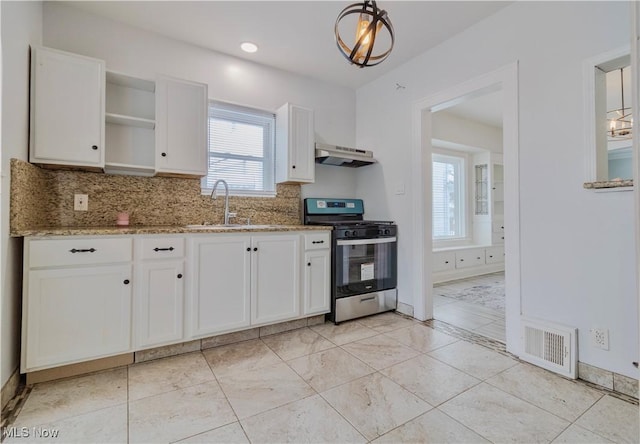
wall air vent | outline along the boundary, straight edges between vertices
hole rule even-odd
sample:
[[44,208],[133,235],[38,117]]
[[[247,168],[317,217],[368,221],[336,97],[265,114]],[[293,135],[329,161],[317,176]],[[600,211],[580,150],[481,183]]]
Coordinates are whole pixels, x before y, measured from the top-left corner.
[[521,321],[522,329],[522,353],[519,357],[523,360],[572,379],[577,379],[577,329],[540,320],[522,317]]

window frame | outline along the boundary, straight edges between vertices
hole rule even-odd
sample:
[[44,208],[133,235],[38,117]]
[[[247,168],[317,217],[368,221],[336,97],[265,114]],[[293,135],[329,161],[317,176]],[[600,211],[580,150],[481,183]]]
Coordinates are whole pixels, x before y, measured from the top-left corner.
[[[435,224],[433,219],[435,213],[432,209],[432,232],[431,235],[434,246],[450,246],[460,244],[466,244],[470,239],[469,227],[471,226],[469,220],[471,211],[469,198],[470,194],[469,167],[470,163],[468,154],[461,152],[453,152],[448,150],[434,149],[432,153],[431,166],[433,170],[434,162],[449,162],[452,160],[457,163],[460,175],[460,179],[456,187],[458,196],[457,203],[459,208],[458,217],[460,228],[459,233],[455,235],[445,236],[434,236],[434,230]],[[433,209],[433,195],[432,197],[432,207]]]
[[[207,123],[208,127],[207,134],[207,174],[201,178],[201,194],[211,195],[213,189],[207,186],[207,180],[209,176],[209,166],[212,157],[218,158],[255,161],[263,161],[263,190],[246,190],[234,188],[229,182],[229,195],[236,196],[259,197],[276,197],[275,168],[275,149],[276,131],[275,112],[237,104],[210,99],[208,103]],[[216,117],[211,114],[214,109],[223,116],[217,116],[221,119],[244,124],[262,126],[265,130],[263,137],[263,156],[259,157],[234,153],[219,153],[211,150],[211,120]],[[251,118],[232,118],[233,113],[237,116],[248,116]]]

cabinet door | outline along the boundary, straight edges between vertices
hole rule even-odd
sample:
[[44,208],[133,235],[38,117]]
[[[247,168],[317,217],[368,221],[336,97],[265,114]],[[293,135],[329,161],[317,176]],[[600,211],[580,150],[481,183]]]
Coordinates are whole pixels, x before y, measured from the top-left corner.
[[66,269],[54,269],[29,271],[27,291],[25,295],[23,326],[23,371],[34,370],[127,352],[131,350],[130,328],[131,322],[131,265],[112,265]]
[[192,337],[209,335],[250,326],[250,279],[251,253],[249,236],[234,236],[218,235],[192,240],[192,264],[188,278],[193,286],[190,292],[191,302],[190,331]]
[[455,269],[456,265],[456,257],[455,252],[451,251],[446,251],[442,252],[437,252],[433,253],[433,272],[445,271]]
[[456,260],[456,268],[464,268],[476,266],[485,264],[485,253],[483,249],[476,249],[472,250],[464,250],[455,252]]
[[136,278],[136,302],[134,322],[136,326],[136,348],[159,345],[183,339],[183,330],[184,260],[161,260],[159,261],[145,261],[140,263]]
[[188,81],[160,77],[156,84],[156,169],[157,173],[180,174],[202,176],[207,174],[207,85]]
[[252,254],[251,269],[252,273],[251,288],[251,320],[253,324],[260,324],[279,321],[297,317],[300,313],[300,300],[299,267],[300,259],[298,235],[265,235],[252,237]]
[[500,263],[504,263],[504,247],[493,247],[487,248],[485,250],[486,264]]
[[31,55],[31,108],[30,161],[36,163],[61,164],[99,168],[104,167],[104,107],[105,65],[103,61],[45,48],[33,48]]
[[276,112],[276,183],[290,182],[297,183],[311,183],[315,181],[314,120],[313,110],[290,104],[286,104]]
[[330,293],[331,265],[330,250],[327,249],[323,250],[315,250],[306,252],[304,259],[304,296],[303,315],[309,315],[325,313],[330,312]]

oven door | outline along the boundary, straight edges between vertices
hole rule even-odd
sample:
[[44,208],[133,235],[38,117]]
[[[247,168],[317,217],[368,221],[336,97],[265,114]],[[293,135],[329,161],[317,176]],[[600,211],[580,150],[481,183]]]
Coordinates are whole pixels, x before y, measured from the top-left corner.
[[334,267],[335,287],[335,297],[339,298],[395,288],[397,283],[396,269],[397,259],[397,240],[395,236],[386,238],[358,239],[340,239],[336,240]]

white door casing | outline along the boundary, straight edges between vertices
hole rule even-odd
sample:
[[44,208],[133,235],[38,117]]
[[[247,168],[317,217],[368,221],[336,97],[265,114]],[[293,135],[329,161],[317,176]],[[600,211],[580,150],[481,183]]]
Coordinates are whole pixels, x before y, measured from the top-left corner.
[[432,175],[431,156],[433,148],[431,141],[431,113],[451,106],[451,102],[471,94],[502,89],[503,93],[503,135],[505,178],[504,188],[505,212],[505,254],[506,328],[507,350],[518,355],[520,344],[519,340],[521,307],[520,292],[520,233],[519,176],[518,85],[518,63],[514,62],[501,68],[440,92],[414,103],[412,111],[412,126],[413,130],[412,147],[412,183],[414,191],[413,202],[414,214],[412,230],[415,248],[413,254],[413,271],[414,317],[420,320],[432,319],[433,315],[432,242],[432,210],[429,204],[432,191],[431,179]]

